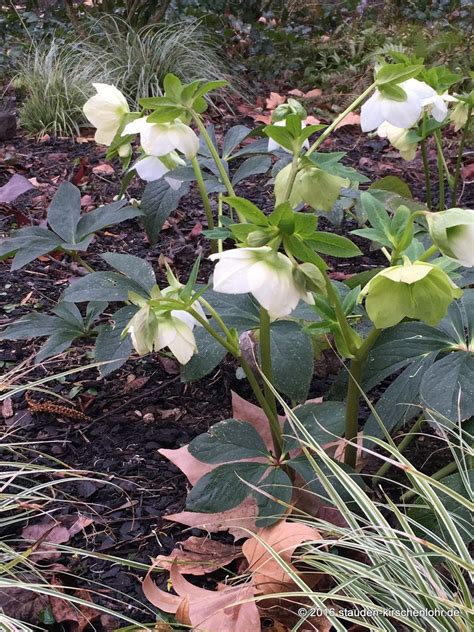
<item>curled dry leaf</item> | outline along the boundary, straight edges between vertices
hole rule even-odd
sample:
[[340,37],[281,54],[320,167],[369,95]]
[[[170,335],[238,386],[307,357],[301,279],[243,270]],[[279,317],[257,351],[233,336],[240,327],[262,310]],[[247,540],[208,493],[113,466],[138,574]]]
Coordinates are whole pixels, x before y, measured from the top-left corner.
[[149,572],[142,583],[144,594],[153,605],[167,613],[174,614],[180,623],[191,626],[193,630],[201,632],[232,632],[255,631],[260,630],[260,620],[258,610],[253,598],[255,590],[253,584],[249,583],[242,586],[225,586],[216,591],[209,591],[191,584],[179,572],[177,566],[172,564],[170,574],[172,585],[177,595],[173,595],[158,588],[153,581]]
[[[257,537],[252,537],[245,541],[242,547],[242,551],[249,564],[248,570],[252,573],[256,591],[263,594],[272,594],[291,589],[294,584],[290,576],[283,567],[273,556],[267,547],[269,547],[298,575],[298,571],[290,561],[296,548],[305,542],[322,540],[321,534],[315,529],[307,525],[282,521],[270,527],[263,528],[256,533]],[[320,579],[320,574],[312,574],[307,582],[314,586]]]
[[270,110],[274,110],[276,107],[286,102],[286,96],[278,94],[279,93],[274,92],[270,92],[270,97],[266,99],[266,108]]
[[21,195],[34,187],[34,185],[25,177],[19,174],[14,174],[6,184],[0,187],[0,203],[7,204],[12,202]]
[[110,164],[106,163],[102,163],[92,168],[92,172],[96,175],[106,176],[110,176],[114,174],[115,172],[114,167]]
[[166,519],[186,525],[193,528],[198,528],[212,533],[220,531],[228,531],[237,540],[248,536],[248,531],[255,531],[256,527],[255,521],[257,514],[256,500],[252,497],[248,497],[238,506],[229,510],[214,514],[210,513],[202,513],[185,511],[178,513],[165,516]]
[[173,563],[176,563],[181,573],[196,575],[203,575],[207,573],[212,572],[228,564],[238,557],[242,555],[241,548],[237,546],[220,542],[209,538],[192,536],[183,542],[177,544],[169,556],[161,555],[155,558],[155,564],[166,570],[170,570]]

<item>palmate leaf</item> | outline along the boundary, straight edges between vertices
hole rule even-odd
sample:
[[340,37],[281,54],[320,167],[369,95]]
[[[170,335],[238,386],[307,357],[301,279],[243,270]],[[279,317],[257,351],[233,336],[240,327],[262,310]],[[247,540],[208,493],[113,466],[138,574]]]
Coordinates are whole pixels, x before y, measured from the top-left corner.
[[127,201],[123,200],[98,208],[87,214],[81,215],[81,203],[79,189],[67,181],[61,185],[54,196],[47,212],[47,221],[50,228],[38,227],[27,227],[14,232],[10,237],[3,240],[0,244],[0,259],[15,255],[12,264],[12,270],[20,269],[38,257],[58,250],[67,251],[86,251],[92,241],[95,232],[113,224],[142,215],[142,211],[136,208],[126,206]]
[[[344,402],[330,401],[318,403],[309,403],[299,406],[293,411],[299,422],[318,444],[324,445],[333,441],[340,437],[344,434],[345,422],[345,406]],[[284,426],[283,433],[285,436],[285,450],[291,450],[299,446],[299,439],[305,440],[304,434],[296,428],[295,430],[287,419]]]

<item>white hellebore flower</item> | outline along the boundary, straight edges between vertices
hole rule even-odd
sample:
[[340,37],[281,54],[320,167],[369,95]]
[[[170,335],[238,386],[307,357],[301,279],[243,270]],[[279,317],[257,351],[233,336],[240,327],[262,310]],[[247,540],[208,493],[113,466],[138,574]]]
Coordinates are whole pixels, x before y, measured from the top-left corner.
[[403,159],[410,161],[414,159],[417,151],[417,142],[411,141],[409,137],[410,130],[394,126],[386,121],[378,127],[377,132],[378,136],[382,138],[388,138],[388,139],[392,146],[398,149]]
[[364,104],[361,109],[361,130],[367,132],[378,128],[382,123],[387,122],[394,126],[406,129],[410,128],[416,124],[423,112],[424,108],[428,108],[433,117],[439,122],[443,121],[447,114],[447,106],[442,96],[438,95],[434,89],[424,82],[412,78],[398,84],[406,92],[407,98],[403,101],[399,101],[388,98],[376,89],[374,93]]
[[[196,341],[193,333],[193,329],[197,322],[193,317],[184,310],[156,311],[146,303],[134,316],[128,325],[127,330],[131,337],[134,348],[141,355],[168,347],[180,364],[186,364],[197,351]],[[173,288],[167,288],[161,293],[165,296],[175,292]],[[201,307],[196,303],[193,307],[202,315],[204,315]]]
[[[289,153],[292,151],[284,147],[283,147],[273,139],[269,137],[268,145],[267,149],[269,153],[277,150],[281,149]],[[286,120],[279,120],[281,121],[274,122],[273,125],[280,127],[286,127]],[[303,145],[306,149],[309,149],[309,141],[310,140],[306,139]],[[306,127],[306,122],[302,120],[301,125],[302,129]]]
[[468,209],[453,208],[445,211],[434,213],[429,213],[426,215],[429,231],[433,242],[443,254],[455,260],[461,265],[467,267],[474,267],[474,210]]
[[130,122],[126,125],[122,133],[124,135],[139,133],[141,145],[146,154],[157,157],[164,156],[175,150],[181,151],[189,160],[196,156],[199,146],[199,140],[194,131],[188,126],[177,119],[172,123],[155,124],[148,122],[146,116]]
[[[137,161],[133,166],[140,178],[148,182],[151,182],[159,179],[171,170],[156,156],[145,156]],[[170,177],[164,177],[169,186],[175,190],[179,189],[181,185],[181,181]]]
[[110,146],[122,122],[124,116],[130,112],[128,104],[123,94],[115,87],[111,85],[100,83],[94,83],[93,86],[98,93],[87,100],[83,107],[83,112],[92,125],[96,127],[95,140],[97,143]]
[[289,315],[296,307],[301,298],[309,304],[315,303],[311,293],[296,285],[293,274],[294,266],[287,256],[267,246],[253,248],[238,248],[211,255],[210,260],[218,260],[213,277],[213,289],[217,292],[232,294],[252,293],[256,300],[268,311],[271,318],[275,319]]

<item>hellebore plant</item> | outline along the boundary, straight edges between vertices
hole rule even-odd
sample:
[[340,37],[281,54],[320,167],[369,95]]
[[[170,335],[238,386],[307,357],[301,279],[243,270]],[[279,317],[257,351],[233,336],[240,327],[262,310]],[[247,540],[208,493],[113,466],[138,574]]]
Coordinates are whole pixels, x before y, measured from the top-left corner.
[[[454,208],[437,214],[400,204],[389,213],[376,191],[357,192],[360,174],[339,162],[341,156],[318,152],[320,146],[347,114],[368,100],[362,107],[362,125],[364,130],[382,130],[403,152],[414,153],[410,126],[439,125],[447,116],[446,102],[434,87],[414,77],[434,78],[420,64],[398,63],[379,67],[373,84],[329,125],[305,125],[306,111],[293,99],[275,109],[272,122],[260,131],[266,136],[252,160],[267,167],[268,149],[279,158],[274,167],[274,209],[268,214],[235,192],[228,166],[229,155],[249,131],[234,128],[222,151],[203,118],[208,93],[225,84],[220,82],[182,84],[174,74],[165,76],[163,96],[141,99],[142,112],[129,113],[125,98],[114,88],[97,87],[98,95],[89,100],[84,109],[91,122],[98,125],[97,140],[109,146],[108,156],[118,155],[128,168],[131,156],[120,149],[140,136],[139,158],[128,171],[128,178],[135,173],[147,180],[166,180],[172,188],[192,180],[196,182],[207,218],[214,270],[208,285],[198,284],[199,259],[184,286],[167,267],[167,287],[159,288],[150,265],[134,256],[109,253],[103,257],[116,271],[93,273],[75,282],[63,295],[69,301],[94,300],[100,290],[102,300],[127,302],[115,319],[120,333],[109,359],[116,363],[121,348],[118,343],[128,339],[139,354],[169,351],[190,375],[201,377],[214,368],[227,352],[237,360],[267,420],[273,446],[266,447],[249,423],[230,420],[215,425],[216,430],[201,437],[194,453],[208,463],[225,463],[201,479],[192,491],[190,505],[197,511],[223,508],[226,489],[239,488],[244,497],[264,479],[280,502],[257,501],[263,516],[281,515],[292,498],[288,491],[296,472],[305,477],[304,458],[289,453],[295,448],[279,418],[275,391],[304,403],[313,371],[312,340],[324,335],[343,360],[349,361],[347,393],[344,402],[325,402],[329,426],[341,416],[345,441],[344,459],[347,466],[355,469],[360,397],[366,359],[382,331],[409,319],[436,326],[462,292],[449,275],[457,266],[472,266],[473,211]],[[387,267],[359,275],[350,286],[332,281],[324,255],[336,258],[356,257],[362,253],[349,238],[318,230],[318,213],[331,213],[343,190],[349,190],[360,202],[368,226],[352,232],[379,246],[387,259]],[[309,364],[310,374],[306,390],[296,389],[300,366]],[[243,345],[241,333],[254,330],[251,353]],[[420,230],[431,237],[433,244],[425,248],[417,237]],[[210,196],[217,194],[217,226]],[[232,457],[250,460],[232,469]],[[312,433],[321,432],[311,415]],[[224,248],[224,240],[233,240],[233,246]],[[304,418],[305,405],[295,411]],[[250,483],[242,493],[242,478]],[[196,500],[206,490],[206,502]],[[434,258],[439,250],[445,257]]]
[[[217,261],[212,280],[214,292],[232,295],[251,294],[260,306],[259,346],[260,350],[260,369],[264,378],[263,391],[241,352],[237,333],[229,329],[202,294],[194,294],[190,277],[185,290],[156,289],[148,301],[130,295],[130,300],[141,307],[128,326],[135,348],[140,353],[168,347],[182,364],[187,363],[197,351],[193,330],[195,324],[201,325],[240,362],[271,427],[276,458],[284,460],[282,436],[272,389],[272,365],[270,355],[270,323],[291,316],[301,300],[312,306],[318,296],[327,301],[334,312],[338,331],[335,339],[339,354],[351,360],[345,436],[350,443],[356,436],[360,375],[364,360],[381,330],[408,318],[435,324],[445,315],[449,304],[462,293],[437,264],[414,260],[405,254],[413,238],[413,216],[409,211],[397,214],[399,240],[391,243],[390,267],[379,272],[360,290],[359,303],[365,301],[367,313],[375,327],[364,339],[350,324],[339,295],[327,274],[327,265],[318,253],[331,253],[324,244],[325,235],[317,231],[317,216],[293,210],[301,204],[330,212],[343,187],[350,187],[350,180],[322,169],[313,158],[318,147],[338,122],[325,129],[310,147],[309,138],[325,126],[305,126],[306,112],[293,98],[275,110],[271,124],[265,127],[269,151],[281,150],[291,155],[291,161],[277,173],[275,180],[275,210],[268,216],[250,202],[236,196],[225,167],[202,119],[207,92],[221,85],[196,82],[185,86],[174,76],[168,75],[164,81],[164,96],[141,100],[146,112],[124,126],[120,133],[124,137],[138,132],[144,157],[134,165],[140,175],[140,163],[152,158],[161,162],[176,152],[191,162],[211,229],[214,221],[198,158],[199,140],[189,123],[194,123],[213,160],[228,195],[219,201],[238,213],[239,223],[226,222],[227,235],[237,243],[235,248],[212,254],[210,260]],[[409,141],[407,130],[429,114],[439,123],[447,117],[446,101],[429,84],[414,78],[424,69],[422,65],[394,64],[379,68],[373,85],[344,112],[344,116],[375,90],[362,108],[361,121],[363,130],[378,129],[412,156],[415,143]],[[338,237],[338,247],[348,256],[358,255],[358,250],[348,239]],[[345,462],[355,466],[354,444],[348,443]],[[211,326],[207,316],[213,318],[217,328]],[[165,174],[162,167],[156,175]]]

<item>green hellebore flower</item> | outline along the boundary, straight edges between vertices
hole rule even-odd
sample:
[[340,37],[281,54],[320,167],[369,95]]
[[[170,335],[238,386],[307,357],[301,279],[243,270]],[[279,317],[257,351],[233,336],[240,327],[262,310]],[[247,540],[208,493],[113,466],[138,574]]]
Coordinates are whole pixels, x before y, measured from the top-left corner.
[[[306,166],[298,172],[291,193],[289,201],[293,208],[302,202],[317,210],[321,210],[329,212],[338,198],[342,187],[348,187],[350,183],[348,179],[333,175],[315,166]],[[275,186],[276,206],[285,201],[286,192],[288,180],[291,170],[291,165],[286,165],[277,175],[275,179]]]
[[413,263],[406,258],[404,264],[388,268],[380,272],[370,280],[360,293],[358,299],[359,304],[365,297],[365,306],[369,316],[376,328],[381,329],[392,327],[400,322],[405,318],[420,320],[434,327],[445,315],[451,302],[462,295],[462,290],[454,285],[446,273],[439,268],[429,263],[417,261]]
[[433,242],[443,254],[450,257],[455,260],[461,265],[467,267],[474,267],[474,210],[468,209],[453,208],[445,211],[426,214],[429,231]]

